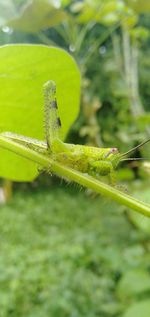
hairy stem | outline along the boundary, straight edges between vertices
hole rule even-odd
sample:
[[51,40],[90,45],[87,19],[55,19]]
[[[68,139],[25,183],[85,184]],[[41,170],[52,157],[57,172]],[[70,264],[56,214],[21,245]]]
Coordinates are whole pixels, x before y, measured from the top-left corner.
[[128,195],[104,183],[103,183],[88,175],[83,174],[79,172],[61,164],[55,161],[50,157],[32,150],[22,145],[10,140],[4,136],[0,136],[0,147],[11,151],[40,165],[48,170],[52,171],[52,172],[61,177],[66,178],[88,188],[89,188],[105,196],[114,200],[119,203],[128,207],[146,216],[150,217],[150,205],[140,201],[135,198]]

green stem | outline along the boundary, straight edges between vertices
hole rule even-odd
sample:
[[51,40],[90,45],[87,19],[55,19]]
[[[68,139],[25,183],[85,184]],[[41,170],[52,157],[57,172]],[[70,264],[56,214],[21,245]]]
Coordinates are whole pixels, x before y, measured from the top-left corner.
[[111,198],[119,203],[124,205],[146,216],[150,217],[150,205],[142,202],[104,183],[103,183],[88,175],[83,174],[79,172],[61,164],[53,160],[52,158],[34,151],[22,145],[8,139],[3,136],[0,136],[0,147],[11,151],[36,163],[58,175],[58,176],[66,178],[72,181],[74,181],[83,186],[90,188],[95,191],[110,198]]

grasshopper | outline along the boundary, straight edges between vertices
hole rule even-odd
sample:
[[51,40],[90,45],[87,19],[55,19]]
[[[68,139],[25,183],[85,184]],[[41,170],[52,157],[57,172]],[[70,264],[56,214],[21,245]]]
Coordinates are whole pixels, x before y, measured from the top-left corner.
[[97,178],[108,175],[110,178],[111,184],[115,184],[115,170],[119,163],[125,160],[138,160],[138,158],[128,158],[128,155],[137,149],[150,141],[150,139],[143,142],[137,146],[122,154],[118,152],[120,151],[116,147],[110,148],[99,148],[90,146],[74,144],[64,143],[61,139],[60,135],[61,131],[61,120],[58,114],[58,108],[56,96],[56,85],[54,81],[49,81],[44,84],[44,112],[45,132],[45,136],[46,142],[16,134],[11,132],[2,133],[5,137],[23,145],[33,150],[41,153],[64,165],[81,172],[86,173]]

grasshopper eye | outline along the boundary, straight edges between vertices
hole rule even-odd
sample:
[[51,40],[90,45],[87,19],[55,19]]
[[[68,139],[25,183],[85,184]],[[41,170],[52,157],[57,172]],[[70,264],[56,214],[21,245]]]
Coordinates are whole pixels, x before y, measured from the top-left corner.
[[111,153],[118,153],[118,149],[116,148],[112,148],[111,151]]
[[116,148],[111,148],[107,153],[105,156],[106,159],[108,157],[112,154],[118,153],[118,149]]

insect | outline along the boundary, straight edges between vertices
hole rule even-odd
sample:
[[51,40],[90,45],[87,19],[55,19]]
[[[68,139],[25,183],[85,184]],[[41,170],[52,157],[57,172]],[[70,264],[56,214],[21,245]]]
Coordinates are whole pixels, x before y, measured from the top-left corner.
[[71,168],[98,178],[102,176],[109,175],[111,184],[115,184],[115,170],[118,165],[121,161],[128,160],[138,160],[138,158],[128,158],[128,155],[143,145],[149,142],[150,138],[137,146],[122,154],[118,152],[120,151],[115,147],[111,148],[100,148],[89,146],[83,145],[79,145],[64,143],[61,139],[60,135],[61,131],[61,120],[58,113],[58,108],[56,96],[56,85],[54,81],[49,81],[44,84],[44,112],[45,132],[45,136],[46,142],[41,141],[9,132],[2,133],[4,136],[18,143],[22,144],[31,149],[50,157],[54,160],[62,164]]

